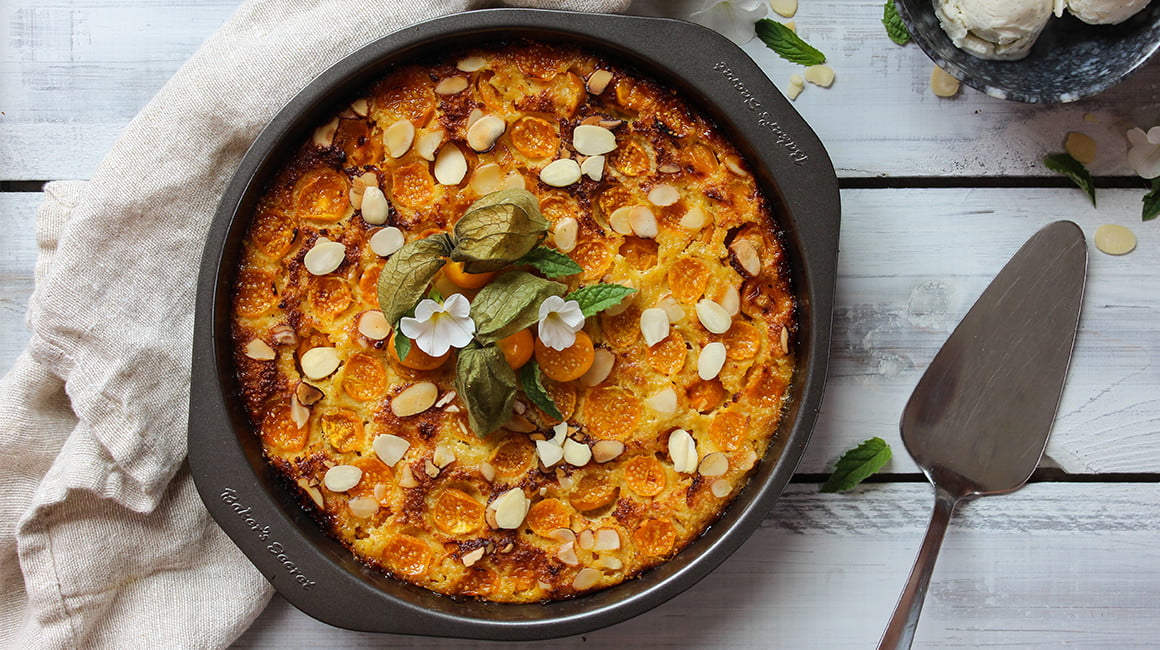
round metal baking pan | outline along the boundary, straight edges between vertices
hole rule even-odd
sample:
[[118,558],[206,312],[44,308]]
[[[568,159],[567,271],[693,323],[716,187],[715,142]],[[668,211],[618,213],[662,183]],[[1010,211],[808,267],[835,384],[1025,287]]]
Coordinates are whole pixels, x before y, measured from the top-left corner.
[[[495,9],[458,14],[409,27],[363,47],[315,79],[278,114],[252,144],[225,191],[206,242],[197,295],[189,426],[189,458],[196,485],[211,515],[270,582],[291,604],[325,623],[354,630],[488,639],[529,640],[577,634],[616,623],[655,607],[696,583],[740,546],[765,517],[791,477],[816,420],[827,369],[836,270],[840,209],[837,181],[830,160],[817,137],[747,55],[723,37],[699,26],[677,20],[517,9]],[[391,579],[363,565],[343,546],[325,534],[267,468],[236,391],[230,339],[230,290],[249,214],[268,179],[291,152],[358,90],[399,62],[439,50],[523,38],[565,42],[601,53],[668,84],[717,122],[752,164],[782,229],[799,306],[798,369],[789,391],[788,407],[770,452],[721,519],[670,561],[620,585],[582,597],[543,604],[515,605],[453,599]]]

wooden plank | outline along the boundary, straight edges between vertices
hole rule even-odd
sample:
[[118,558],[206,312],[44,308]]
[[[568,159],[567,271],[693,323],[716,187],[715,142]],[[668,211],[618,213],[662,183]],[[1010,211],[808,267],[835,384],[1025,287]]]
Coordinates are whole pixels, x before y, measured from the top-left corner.
[[[1154,647],[1160,628],[1160,602],[1154,595],[1160,572],[1160,487],[1155,484],[1070,484],[1034,484],[1010,495],[979,500],[963,507],[953,521],[936,566],[914,647],[989,647],[1054,648],[1064,646],[1134,648]],[[550,642],[553,648],[616,647],[814,648],[871,647],[878,641],[917,551],[933,504],[932,490],[922,483],[866,486],[851,495],[819,495],[814,486],[794,485],[763,525],[739,551],[698,585],[649,613],[603,630]],[[252,627],[235,643],[238,648],[326,647],[458,648],[496,648],[502,644],[357,633],[333,628],[308,618],[277,597]]]
[[[1127,174],[1124,132],[1133,125],[1150,126],[1160,110],[1160,60],[1100,97],[1064,106],[1046,107],[996,100],[968,88],[951,100],[937,99],[927,90],[931,63],[914,44],[899,48],[886,38],[880,22],[881,4],[847,0],[802,4],[795,20],[802,35],[828,55],[838,79],[830,90],[810,86],[794,104],[820,135],[842,177],[1049,175],[1039,163],[1045,153],[1059,150],[1066,131],[1081,130],[1099,141],[1099,155],[1092,168],[1097,174]],[[7,46],[0,55],[0,96],[5,98],[0,126],[0,179],[88,178],[121,129],[210,34],[232,14],[238,0],[144,4],[123,0],[12,0],[0,6],[0,26]],[[801,68],[780,59],[755,39],[744,47],[779,88]],[[679,15],[697,3],[686,0],[671,4],[658,0],[637,0],[638,13]],[[377,9],[352,7],[329,27],[341,34],[343,21],[363,20]]]
[[[1124,257],[1110,257],[1092,249],[1086,305],[1069,380],[1048,454],[1072,472],[1159,472],[1160,464],[1160,377],[1154,370],[1152,344],[1160,317],[1160,292],[1146,290],[1160,265],[1160,227],[1137,223],[1141,191],[1101,190],[1096,211],[1077,189],[960,189],[882,190],[844,190],[844,214],[830,378],[820,420],[798,471],[810,473],[827,472],[841,452],[871,435],[885,438],[898,451],[887,472],[917,472],[900,443],[896,425],[910,391],[954,326],[1010,256],[1037,229],[1055,218],[1070,218],[1081,224],[1090,239],[1096,226],[1108,220],[1133,226],[1139,237],[1138,250]],[[17,333],[0,339],[0,371],[6,370],[27,338],[23,323],[24,305],[31,290],[35,247],[33,221],[39,194],[0,194],[3,218],[14,236],[3,240],[1,331]]]

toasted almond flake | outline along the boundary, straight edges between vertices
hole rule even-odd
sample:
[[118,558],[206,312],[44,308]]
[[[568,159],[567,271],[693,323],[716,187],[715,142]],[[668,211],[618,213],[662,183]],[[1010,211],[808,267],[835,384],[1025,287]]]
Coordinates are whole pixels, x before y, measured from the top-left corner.
[[500,189],[526,189],[527,184],[525,179],[522,174],[517,171],[512,171],[502,181]]
[[311,274],[318,276],[325,275],[334,271],[345,261],[346,249],[342,243],[330,241],[320,237],[318,240],[306,254],[303,261],[306,268]]
[[623,206],[613,211],[608,218],[609,226],[616,232],[623,235],[627,235],[632,234],[632,227],[629,220],[629,216],[635,206]]
[[372,491],[374,498],[380,501],[386,498],[387,494],[387,485],[380,483],[376,483]]
[[657,220],[652,210],[645,206],[640,205],[632,207],[628,215],[629,224],[633,233],[639,237],[647,239],[654,239],[659,233],[659,228]]
[[[493,529],[497,529],[500,527],[496,521],[495,514],[495,510],[489,507],[485,511],[485,520],[488,526]],[[502,550],[499,552],[503,552]]]
[[308,408],[299,401],[296,395],[290,397],[290,412],[292,422],[300,429],[304,428],[307,424],[309,420],[310,412]]
[[480,463],[479,467],[480,473],[486,481],[490,482],[494,480],[496,475],[496,470],[491,464],[485,461]]
[[450,95],[459,93],[466,89],[469,85],[467,78],[460,76],[444,78],[435,86],[434,93],[441,95]]
[[434,161],[444,138],[445,134],[442,129],[437,129],[419,136],[415,146],[417,154],[422,158],[429,161]]
[[369,113],[369,101],[365,98],[361,98],[353,101],[350,108],[353,112],[360,117],[367,117]]
[[1098,227],[1094,237],[1094,243],[1099,250],[1109,255],[1123,255],[1129,253],[1136,247],[1137,241],[1136,237],[1132,231],[1126,227],[1114,224],[1106,224]]
[[729,247],[737,261],[746,272],[751,276],[755,276],[759,274],[761,270],[762,261],[759,253],[755,245],[747,239],[737,239]]
[[447,391],[438,399],[434,405],[437,408],[441,408],[447,405],[456,397],[457,393],[454,391]]
[[1068,133],[1065,139],[1065,151],[1079,162],[1086,165],[1090,164],[1095,160],[1097,151],[1097,144],[1095,140],[1083,133],[1073,131]]
[[597,570],[589,567],[585,567],[578,572],[575,577],[572,584],[573,588],[577,590],[586,590],[596,585],[601,577],[601,573]]
[[337,465],[326,471],[323,480],[324,487],[333,492],[344,492],[356,486],[362,478],[363,472],[359,467],[351,465]]
[[704,227],[709,221],[709,216],[701,206],[692,206],[680,220],[680,226],[688,230],[697,231]]
[[580,167],[582,174],[594,181],[600,181],[603,176],[605,164],[605,156],[601,155],[595,155],[587,158],[581,163]]
[[530,422],[527,417],[520,415],[515,415],[509,422],[505,424],[505,428],[515,432],[530,433],[537,430],[536,425]]
[[285,324],[281,324],[274,327],[271,331],[271,336],[275,344],[280,345],[297,345],[298,338],[293,328]]
[[690,473],[696,470],[698,462],[695,441],[685,429],[676,429],[670,435],[668,442],[669,453],[675,470],[682,473]]
[[468,130],[480,119],[486,115],[480,108],[476,107],[477,108],[473,108],[466,121],[465,126]]
[[598,568],[614,571],[620,570],[623,566],[623,562],[619,558],[612,556],[600,556],[594,561],[594,565]]
[[514,400],[512,406],[512,410],[514,414],[521,415],[525,414],[527,410],[527,406],[523,402],[519,400]]
[[592,446],[593,458],[597,463],[604,463],[619,457],[623,452],[625,447],[623,442],[612,440],[599,440]]
[[363,196],[368,187],[378,187],[378,178],[375,172],[369,171],[355,177],[352,181],[349,196],[351,204],[355,209],[361,209]]
[[820,64],[818,65],[810,66],[805,69],[803,73],[803,78],[808,82],[823,87],[830,87],[834,81],[835,75],[833,70],[829,65]]
[[703,380],[708,381],[717,377],[723,367],[726,357],[726,349],[723,343],[719,341],[713,341],[705,345],[698,356],[698,375]]
[[453,449],[449,446],[444,444],[437,444],[433,454],[433,463],[440,469],[445,468],[457,459]]
[[369,244],[372,252],[381,257],[389,257],[399,250],[405,243],[405,237],[403,233],[400,229],[393,226],[377,229],[370,237]]
[[424,470],[427,475],[431,478],[437,478],[441,472],[440,468],[433,463],[430,459],[425,459],[424,464]]
[[592,452],[588,445],[571,439],[564,440],[562,448],[564,460],[569,464],[577,467],[581,467],[587,464],[592,458]]
[[603,382],[609,375],[615,363],[615,356],[611,351],[601,348],[594,351],[593,364],[585,374],[581,376],[579,380],[582,385],[590,387],[595,386]]
[[615,135],[611,130],[597,125],[581,124],[576,127],[573,132],[573,147],[578,153],[588,156],[602,155],[613,151],[617,146]]
[[670,324],[675,324],[682,321],[686,316],[684,308],[680,303],[675,300],[671,294],[667,294],[658,301],[657,306],[665,311],[668,317]]
[[780,350],[782,355],[789,355],[789,329],[783,326],[780,333]]
[[309,482],[304,478],[299,478],[297,481],[298,486],[308,495],[318,508],[325,508],[325,504],[323,496],[320,490]]
[[644,400],[645,404],[654,411],[660,414],[671,414],[675,412],[677,408],[677,396],[675,390],[671,387],[662,390],[652,395]]
[[663,207],[675,204],[680,198],[680,194],[678,190],[671,185],[661,184],[653,187],[648,194],[648,200],[655,205]]
[[658,172],[665,174],[674,174],[679,172],[681,168],[677,165],[672,163],[665,163],[658,166]]
[[457,62],[456,66],[460,71],[469,73],[478,71],[485,67],[488,62],[483,57],[476,55],[470,55],[461,59]]
[[385,149],[392,158],[400,158],[410,150],[415,138],[415,129],[413,124],[410,120],[404,119],[393,123],[384,130],[382,138]]
[[667,314],[664,309],[658,308],[645,309],[641,314],[640,321],[640,328],[647,346],[651,347],[667,337],[670,329],[670,325]]
[[469,183],[470,188],[480,195],[488,194],[497,190],[503,177],[503,171],[497,163],[486,163],[475,168],[471,176]]
[[321,148],[326,148],[332,146],[339,123],[339,118],[336,117],[327,123],[317,128],[314,132],[312,140],[315,145]]
[[586,86],[588,91],[593,94],[598,95],[602,94],[605,90],[613,77],[612,73],[607,70],[596,70],[588,78]]
[[466,136],[468,145],[477,152],[485,152],[490,150],[506,129],[506,123],[502,118],[492,115],[484,115],[468,128]]
[[370,496],[359,496],[350,499],[347,505],[353,515],[359,518],[367,518],[371,517],[377,513],[379,509],[379,504],[376,499]]
[[542,169],[539,175],[540,180],[546,184],[555,187],[565,187],[573,184],[580,180],[581,176],[581,172],[579,164],[575,160],[569,159],[559,159],[550,163]]
[[305,352],[300,359],[300,364],[303,372],[309,379],[320,380],[330,375],[338,368],[340,361],[337,349],[333,347],[315,347]]
[[468,168],[467,161],[461,150],[453,143],[447,143],[440,150],[435,159],[434,175],[438,183],[451,186],[459,184],[465,178]]
[[571,252],[576,246],[578,234],[578,223],[576,219],[572,217],[565,217],[555,224],[553,231],[553,240],[558,250],[565,253]]
[[365,189],[361,205],[362,217],[368,223],[374,225],[380,225],[386,222],[390,208],[389,202],[383,192],[376,186],[372,186]]
[[576,533],[569,528],[560,528],[549,532],[548,537],[554,540],[563,543],[576,541]]
[[578,547],[584,550],[592,550],[594,543],[594,536],[593,531],[586,529],[578,533],[576,544]]
[[563,446],[568,434],[568,426],[566,422],[562,422],[555,425],[552,430],[554,435],[551,440],[552,444],[559,446]]
[[559,483],[561,489],[566,490],[564,491],[571,490],[575,484],[575,480],[570,476],[558,476],[557,479]]
[[710,487],[711,493],[718,498],[724,498],[730,494],[732,490],[732,484],[727,479],[718,479],[713,482]]
[[399,471],[397,483],[399,487],[407,489],[417,488],[419,484],[417,480],[414,476],[412,468],[409,464],[403,464]]
[[960,89],[960,84],[959,80],[949,74],[942,68],[936,65],[932,69],[929,80],[930,87],[934,95],[938,97],[947,98],[952,97],[958,93]]
[[552,467],[564,459],[564,451],[562,447],[545,440],[538,440],[536,443],[537,454],[542,464],[546,467]]
[[[449,404],[444,410],[448,413],[456,413],[460,412],[460,408],[454,404]],[[458,423],[465,436],[468,433],[461,423],[457,421],[457,425]]]
[[725,474],[728,470],[728,460],[724,453],[715,452],[706,455],[700,464],[699,473],[704,476],[720,476]]
[[740,310],[740,294],[737,286],[728,283],[718,294],[716,301],[730,316],[736,316]]
[[759,457],[755,451],[747,448],[738,463],[738,469],[742,471],[747,471],[753,467]]
[[434,383],[425,381],[416,383],[406,388],[393,398],[391,402],[392,412],[399,417],[409,417],[424,412],[432,406],[438,397],[438,388]]
[[556,554],[558,559],[565,564],[571,566],[575,566],[579,564],[579,559],[575,553],[574,542],[569,541],[562,544]]
[[722,334],[726,332],[731,328],[732,322],[732,318],[728,312],[719,304],[711,300],[703,299],[696,304],[695,309],[701,324],[710,332],[716,334]]
[[261,339],[255,338],[250,341],[246,346],[244,354],[248,357],[255,360],[266,361],[272,360],[276,358],[276,352],[271,346]]
[[587,117],[582,120],[579,124],[586,125],[598,125],[602,118],[602,116],[593,114]]
[[495,511],[495,520],[498,528],[505,529],[516,529],[523,523],[529,508],[530,502],[520,488],[512,488],[499,496],[489,507]]
[[783,17],[790,18],[795,14],[798,7],[798,0],[769,0],[769,3],[772,10]]
[[485,547],[479,547],[465,554],[460,558],[465,567],[471,567],[481,559],[485,552]]
[[382,434],[375,437],[372,443],[372,448],[381,461],[387,465],[393,467],[402,459],[410,447],[410,443],[405,439],[392,434]]
[[309,407],[314,405],[324,397],[324,393],[320,389],[305,382],[299,382],[295,390],[295,397],[301,405]]
[[599,528],[594,535],[594,540],[592,548],[595,551],[618,550],[621,545],[620,535],[616,530],[607,528]]
[[746,177],[750,176],[749,172],[745,169],[740,157],[734,154],[730,154],[723,157],[723,163],[728,170],[735,175],[741,177]]
[[799,95],[803,92],[805,83],[801,75],[795,74],[791,76],[790,81],[786,89],[786,96],[791,100],[796,100]]

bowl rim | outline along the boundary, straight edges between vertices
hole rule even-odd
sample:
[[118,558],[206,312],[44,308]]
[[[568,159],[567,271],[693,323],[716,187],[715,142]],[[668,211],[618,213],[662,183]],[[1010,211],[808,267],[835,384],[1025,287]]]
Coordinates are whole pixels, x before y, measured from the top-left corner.
[[[407,27],[359,48],[314,79],[276,114],[247,151],[229,183],[209,229],[199,275],[196,304],[188,438],[190,467],[199,493],[212,517],[272,585],[298,609],[325,623],[354,630],[502,640],[533,640],[577,634],[616,623],[651,609],[696,583],[740,546],[759,525],[791,477],[817,419],[827,372],[837,261],[840,201],[834,168],[819,139],[748,56],[724,37],[697,25],[674,19],[507,8],[454,14]],[[232,399],[233,368],[229,332],[231,283],[249,211],[284,150],[296,147],[322,118],[337,112],[342,100],[396,63],[450,44],[460,47],[475,39],[560,40],[598,51],[692,95],[688,99],[710,115],[753,164],[778,219],[797,295],[801,352],[782,425],[774,439],[782,447],[776,459],[763,458],[749,484],[708,530],[672,559],[638,577],[593,594],[542,604],[520,605],[456,600],[391,579],[359,563],[346,548],[325,534],[280,485],[262,458],[238,399]]]

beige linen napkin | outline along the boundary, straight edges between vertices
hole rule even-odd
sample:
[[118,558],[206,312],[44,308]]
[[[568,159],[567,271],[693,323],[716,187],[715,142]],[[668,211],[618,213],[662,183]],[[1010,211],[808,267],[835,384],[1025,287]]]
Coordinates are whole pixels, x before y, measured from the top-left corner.
[[[403,26],[439,15],[494,4],[476,0],[382,0],[364,4],[332,0],[251,0],[197,51],[127,128],[88,183],[49,183],[37,223],[40,252],[28,317],[33,339],[0,385],[0,647],[210,647],[228,644],[243,631],[270,598],[271,588],[210,519],[195,492],[185,458],[195,277],[206,232],[221,193],[247,146],[282,105],[313,77],[356,48]],[[630,0],[523,0],[509,4],[593,11],[622,11]]]

